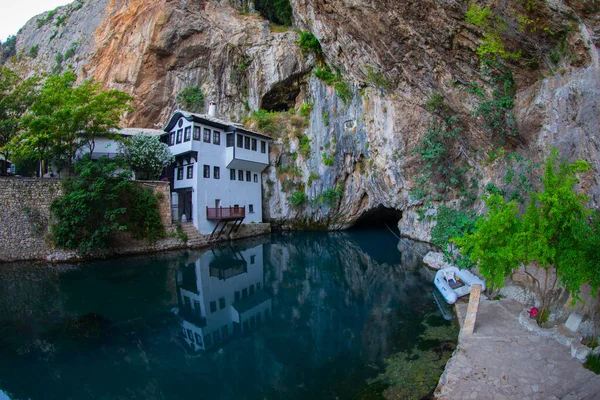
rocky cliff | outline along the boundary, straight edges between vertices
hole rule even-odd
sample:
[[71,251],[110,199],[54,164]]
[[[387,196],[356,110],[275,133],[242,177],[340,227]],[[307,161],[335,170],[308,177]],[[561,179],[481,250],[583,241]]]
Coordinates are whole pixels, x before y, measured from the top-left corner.
[[[82,79],[91,77],[135,95],[135,111],[125,116],[124,125],[150,128],[163,125],[177,105],[177,94],[187,86],[200,86],[208,98],[217,102],[220,116],[246,122],[276,135],[264,184],[266,217],[285,226],[343,228],[367,218],[403,214],[400,226],[405,235],[427,240],[429,227],[416,216],[425,202],[434,205],[467,197],[474,200],[469,207],[480,207],[476,199],[490,183],[501,185],[511,162],[507,155],[514,152],[535,163],[540,161],[554,145],[569,159],[583,158],[593,163],[594,171],[581,184],[595,206],[600,200],[599,114],[600,80],[598,56],[600,6],[593,0],[478,2],[480,14],[467,23],[468,2],[449,0],[291,0],[295,28],[312,33],[320,41],[322,52],[300,51],[298,31],[273,25],[256,14],[246,0],[160,0],[148,3],[140,0],[83,0],[31,19],[19,33],[17,43],[18,55],[10,63],[23,72],[38,70],[59,72],[72,64]],[[423,145],[434,132],[442,133],[442,157],[427,159]],[[262,120],[250,112],[260,109],[282,111],[303,105],[301,113],[280,112]],[[483,44],[499,62],[485,64]]]

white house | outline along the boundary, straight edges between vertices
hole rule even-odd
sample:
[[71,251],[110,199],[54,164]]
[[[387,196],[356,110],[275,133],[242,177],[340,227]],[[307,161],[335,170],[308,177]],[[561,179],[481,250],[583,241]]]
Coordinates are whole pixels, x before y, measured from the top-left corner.
[[176,156],[176,161],[170,173],[172,177],[172,192],[173,217],[177,220],[191,220],[200,233],[209,234],[224,229],[227,223],[232,221],[237,225],[243,223],[262,222],[262,184],[261,173],[269,164],[269,143],[272,139],[268,136],[247,130],[240,124],[220,119],[215,116],[216,105],[211,104],[208,114],[198,114],[181,111],[175,112],[164,129],[163,141],[168,144],[172,154]]
[[264,289],[263,244],[241,251],[229,246],[215,248],[205,252],[197,259],[177,271],[177,292],[183,337],[190,347],[196,350],[206,350],[219,345],[233,337],[250,333],[271,317],[272,309],[272,297]]

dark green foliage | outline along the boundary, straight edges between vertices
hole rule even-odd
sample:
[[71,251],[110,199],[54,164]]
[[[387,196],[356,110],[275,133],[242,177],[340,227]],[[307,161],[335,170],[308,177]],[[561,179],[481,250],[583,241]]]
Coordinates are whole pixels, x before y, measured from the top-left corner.
[[63,186],[63,196],[52,201],[51,210],[56,218],[51,230],[52,238],[57,246],[67,249],[75,249],[84,254],[108,247],[112,232],[130,230],[135,237],[148,239],[152,241],[164,236],[164,231],[157,208],[157,199],[150,191],[135,186],[129,179],[129,173],[116,173],[123,165],[117,160],[104,157],[94,162],[87,156],[75,163],[75,176],[64,181]]
[[343,187],[340,183],[337,187],[324,190],[318,198],[317,201],[321,202],[330,207],[332,207],[343,197],[344,191]]
[[126,215],[127,219],[127,230],[131,232],[136,238],[150,240],[148,241],[153,242],[166,236],[158,210],[158,199],[151,189],[142,187],[132,183],[128,188],[127,196],[124,200],[126,201],[127,209]]
[[[579,181],[575,174],[587,172],[591,168],[589,164],[580,160],[572,164],[563,161],[559,161],[557,151],[553,150],[552,154],[545,162],[545,168],[542,180],[543,190],[531,193],[529,203],[524,213],[519,213],[517,202],[507,202],[498,195],[490,196],[487,201],[489,212],[475,225],[475,231],[455,240],[462,252],[470,257],[471,261],[478,263],[481,272],[490,282],[490,287],[501,288],[505,277],[522,264],[527,265],[533,264],[546,271],[553,270],[563,286],[567,288],[576,300],[582,284],[589,283],[594,291],[600,286],[600,278],[598,272],[600,265],[600,216],[597,210],[592,211],[585,206],[587,196],[574,192],[573,187]],[[552,283],[546,278],[543,284],[532,276],[542,297],[541,311],[547,311],[550,294],[554,289],[557,280]]]
[[471,268],[473,264],[469,261],[467,257],[459,256],[454,255],[451,239],[457,237],[461,237],[473,231],[477,218],[476,212],[470,211],[466,211],[453,208],[442,205],[438,208],[437,213],[434,218],[436,223],[431,232],[431,242],[438,247],[444,252],[446,259],[450,260],[461,267]]
[[37,57],[39,50],[39,45],[35,45],[31,47],[28,53],[30,57],[30,58],[34,59]]
[[48,13],[44,18],[40,18],[36,20],[37,26],[39,28],[45,24],[49,21],[53,20],[54,16],[57,14],[58,10],[59,9],[55,9],[53,10],[48,12]]
[[66,14],[65,14],[58,16],[56,19],[55,24],[57,27],[63,24],[64,24],[68,17],[68,15]]
[[63,196],[53,201],[51,205],[51,210],[57,220],[52,226],[52,236],[56,245],[66,249],[76,249],[85,254],[97,249],[104,249],[108,247],[111,232],[118,230],[127,230],[124,216],[127,210],[121,202],[122,197],[131,183],[128,178],[127,174],[116,174],[117,170],[121,167],[118,162],[103,157],[95,163],[88,158],[84,158],[75,164],[76,176],[63,182]]
[[64,61],[64,57],[62,53],[59,53],[55,55],[55,65],[52,70],[52,74],[59,74],[62,70],[62,62]]
[[302,205],[306,203],[308,196],[302,191],[295,191],[288,199],[293,206],[297,207]]
[[329,166],[333,166],[335,159],[328,154],[326,153],[322,153],[322,160],[324,165]]
[[600,355],[598,355],[590,354],[587,359],[584,365],[584,367],[593,372],[597,374],[600,374]]
[[177,97],[177,99],[181,106],[181,108],[187,111],[197,113],[201,112],[204,106],[204,94],[201,88],[197,86],[193,87],[192,86],[184,88]]
[[64,55],[64,59],[68,59],[74,56],[75,52],[76,51],[79,44],[78,42],[73,42],[67,50]]
[[300,31],[300,37],[296,42],[300,47],[303,53],[307,54],[314,53],[317,57],[322,58],[323,54],[322,48],[319,41],[311,32],[307,31]]
[[377,88],[383,90],[387,90],[391,89],[391,84],[383,74],[383,73],[376,71],[371,65],[366,66],[367,71],[366,82]]
[[309,137],[303,134],[299,136],[299,150],[302,155],[306,158],[309,156],[310,152],[310,138],[307,138]]
[[350,101],[353,95],[349,84],[342,76],[340,73],[334,74],[329,66],[321,67],[319,65],[314,73],[314,75],[318,78],[324,81],[326,84],[334,87],[339,98],[346,104]]
[[10,35],[4,43],[2,43],[2,52],[0,55],[0,63],[4,64],[7,60],[16,55],[16,35]]
[[265,18],[279,25],[292,26],[292,9],[289,0],[255,0],[255,9]]

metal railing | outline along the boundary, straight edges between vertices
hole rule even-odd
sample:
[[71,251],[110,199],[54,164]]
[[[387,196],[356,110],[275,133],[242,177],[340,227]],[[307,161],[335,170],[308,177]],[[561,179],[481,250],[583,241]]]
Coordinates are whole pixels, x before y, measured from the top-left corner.
[[212,208],[206,207],[207,216],[207,220],[217,220],[230,219],[245,218],[245,206],[241,207],[224,207]]

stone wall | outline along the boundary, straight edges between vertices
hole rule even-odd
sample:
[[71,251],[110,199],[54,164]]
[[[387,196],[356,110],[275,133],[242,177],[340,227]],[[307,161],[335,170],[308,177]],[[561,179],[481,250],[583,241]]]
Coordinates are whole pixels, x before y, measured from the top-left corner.
[[44,259],[49,252],[47,236],[49,226],[50,204],[53,200],[61,195],[61,181],[57,179],[14,178],[0,177],[0,261],[35,259]]
[[[0,177],[0,262],[23,260],[41,260],[64,261],[78,258],[75,252],[64,252],[53,248],[51,241],[48,237],[50,222],[50,203],[62,194],[61,179],[51,179]],[[118,247],[118,251],[114,254],[127,254],[183,247],[184,245],[179,239],[169,238],[154,245],[150,245],[141,241],[125,240]],[[152,188],[155,193],[159,193],[159,211],[167,232],[171,232],[171,217],[170,190],[168,182],[146,181],[137,183]]]

